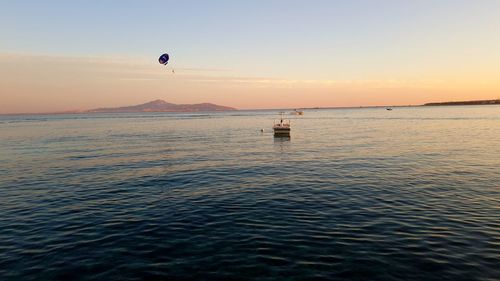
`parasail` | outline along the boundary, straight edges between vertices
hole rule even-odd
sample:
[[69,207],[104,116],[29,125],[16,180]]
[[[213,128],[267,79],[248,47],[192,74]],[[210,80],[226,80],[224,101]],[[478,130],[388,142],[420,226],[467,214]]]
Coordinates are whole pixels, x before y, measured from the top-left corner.
[[158,60],[160,64],[167,65],[169,60],[169,56],[166,52],[165,54],[162,54],[159,58]]

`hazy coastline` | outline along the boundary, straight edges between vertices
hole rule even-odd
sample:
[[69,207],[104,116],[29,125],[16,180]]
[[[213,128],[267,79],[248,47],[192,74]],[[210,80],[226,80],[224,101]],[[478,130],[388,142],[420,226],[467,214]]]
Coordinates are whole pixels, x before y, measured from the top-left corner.
[[304,110],[335,109],[347,109],[370,108],[402,108],[409,107],[432,106],[457,106],[480,105],[500,105],[500,99],[495,99],[493,100],[456,101],[440,102],[434,102],[417,105],[391,105],[355,106],[321,107],[308,107],[286,108],[242,109],[210,103],[186,104],[174,104],[166,102],[162,100],[157,100],[138,105],[120,107],[102,108],[83,110],[71,110],[55,112],[20,113],[0,113],[0,116],[29,115],[52,115],[75,114],[111,113],[156,113],[163,112],[178,113],[201,112],[237,111],[275,110],[290,110],[299,109]]

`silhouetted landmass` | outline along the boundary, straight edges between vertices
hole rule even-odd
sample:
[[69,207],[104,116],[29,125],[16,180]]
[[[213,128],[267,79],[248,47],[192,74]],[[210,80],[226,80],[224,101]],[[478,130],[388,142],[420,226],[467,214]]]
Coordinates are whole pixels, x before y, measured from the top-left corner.
[[497,100],[484,100],[468,101],[448,102],[441,102],[427,103],[423,105],[425,106],[444,106],[463,105],[489,105],[500,104],[500,99],[495,99]]
[[87,113],[107,113],[130,112],[188,112],[211,111],[225,111],[236,110],[235,108],[208,103],[192,104],[175,104],[166,102],[162,100],[157,100],[138,105],[124,107],[108,108],[103,108],[93,109],[85,111]]

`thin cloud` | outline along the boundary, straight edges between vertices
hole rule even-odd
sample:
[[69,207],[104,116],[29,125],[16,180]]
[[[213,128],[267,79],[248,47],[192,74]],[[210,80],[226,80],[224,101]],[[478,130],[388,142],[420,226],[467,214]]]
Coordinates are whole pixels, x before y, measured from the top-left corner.
[[[0,61],[19,64],[23,63],[27,65],[42,64],[48,67],[53,67],[73,65],[75,70],[81,70],[94,73],[105,73],[110,75],[101,77],[98,79],[116,79],[122,81],[129,81],[144,82],[174,78],[195,83],[217,83],[227,87],[281,88],[306,87],[345,88],[389,89],[408,88],[426,88],[431,87],[438,88],[446,86],[446,81],[440,80],[413,80],[405,79],[367,80],[335,80],[293,79],[262,77],[253,77],[222,75],[211,75],[207,73],[217,73],[232,72],[228,69],[185,67],[170,65],[166,69],[149,59],[141,57],[93,56],[71,56],[29,53],[0,53]],[[174,69],[176,73],[166,78],[165,74],[170,74],[170,69]]]
[[[55,63],[64,64],[87,65],[115,67],[127,72],[142,72],[146,69],[157,69],[163,66],[157,64],[156,59],[152,59],[141,57],[113,56],[80,56],[58,55],[31,53],[0,53],[0,61],[5,62],[17,62],[53,64]],[[167,68],[188,72],[198,72],[202,73],[211,72],[223,72],[232,71],[229,69],[201,68],[186,66],[178,66],[170,64]],[[150,72],[154,74],[151,70]]]

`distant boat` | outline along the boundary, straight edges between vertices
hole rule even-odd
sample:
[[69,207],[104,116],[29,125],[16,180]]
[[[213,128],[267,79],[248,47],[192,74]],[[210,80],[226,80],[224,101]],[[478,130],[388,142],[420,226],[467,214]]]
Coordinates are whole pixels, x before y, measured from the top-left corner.
[[283,117],[284,112],[280,112],[280,119],[279,123],[276,123],[276,120],[273,127],[274,133],[274,137],[290,137],[291,126],[290,125],[290,120],[285,120]]
[[386,110],[391,111],[393,109],[391,108],[386,108]]
[[294,115],[303,115],[303,111],[302,111],[295,109],[294,110],[294,111],[289,114]]

